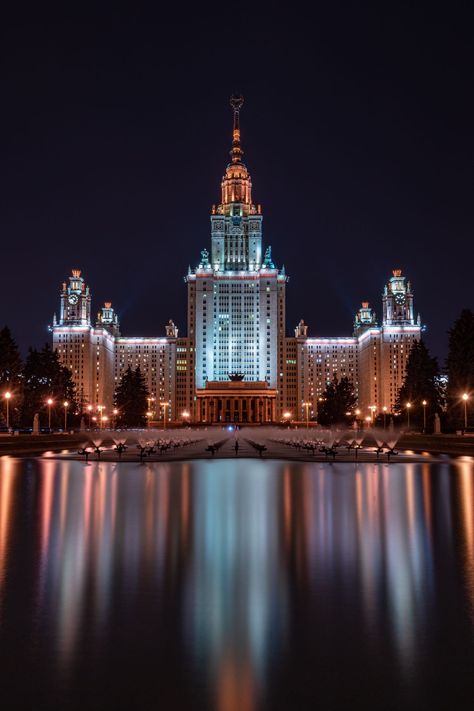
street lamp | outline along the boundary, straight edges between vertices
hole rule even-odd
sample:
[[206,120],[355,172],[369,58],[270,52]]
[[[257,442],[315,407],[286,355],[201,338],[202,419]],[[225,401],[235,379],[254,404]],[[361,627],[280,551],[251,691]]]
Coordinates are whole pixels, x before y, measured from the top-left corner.
[[67,429],[67,415],[69,403],[70,402],[66,401],[63,403],[64,409],[64,430],[66,433]]
[[358,407],[355,411],[356,419],[356,425],[358,429],[361,427],[361,421],[360,419],[361,411]]
[[365,419],[367,424],[367,428],[369,428],[372,422],[372,418],[371,416],[367,416]]
[[319,414],[318,407],[319,407],[318,403],[323,402],[323,397],[318,397],[316,401],[315,402],[315,423],[318,424],[318,420]]
[[283,413],[283,417],[286,423],[288,424],[291,418],[291,413],[288,411],[287,411]]
[[387,406],[383,406],[383,415],[384,431],[386,428],[386,420]]
[[369,408],[371,412],[371,416],[372,422],[373,422],[375,414],[376,408],[375,404],[369,407]]
[[406,405],[407,411],[407,426],[409,429],[410,425],[410,413],[411,403],[409,402],[408,401]]
[[101,426],[103,429],[104,423],[106,423],[108,420],[108,416],[104,415],[101,415]]
[[88,405],[87,409],[88,411],[88,419],[89,431],[91,428],[91,415],[93,408],[93,406],[92,405]]
[[114,408],[113,411],[114,418],[113,419],[113,428],[116,429],[116,421],[118,413],[118,409],[116,408]]
[[153,411],[152,413],[151,410],[151,402],[155,402],[155,397],[147,397],[148,407],[148,411],[150,411],[151,413],[151,415],[153,415]]
[[6,401],[6,423],[7,429],[9,432],[9,402],[12,396],[10,392],[8,391],[7,391],[4,396],[4,397]]
[[51,409],[53,402],[54,401],[50,398],[49,397],[47,401],[48,409],[48,427],[50,433],[51,431]]
[[189,412],[185,410],[185,411],[182,412],[182,417],[184,422],[189,422],[190,414]]
[[167,429],[166,428],[166,409],[168,405],[169,404],[165,401],[161,401],[160,404],[163,408],[163,430]]
[[303,404],[306,409],[306,427],[309,428],[309,407],[311,406],[311,402],[304,402]]
[[423,411],[423,433],[426,433],[426,411],[427,401],[425,400],[422,401]]
[[462,398],[464,402],[464,427],[466,430],[467,426],[467,404],[469,397],[470,396],[466,393],[465,392],[462,396]]

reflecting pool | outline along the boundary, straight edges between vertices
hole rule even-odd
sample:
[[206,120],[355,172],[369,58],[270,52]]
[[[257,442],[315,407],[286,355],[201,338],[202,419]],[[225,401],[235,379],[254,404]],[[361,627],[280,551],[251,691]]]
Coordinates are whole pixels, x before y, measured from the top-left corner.
[[86,463],[48,459],[23,461],[0,459],[0,673],[3,708],[215,709],[219,711],[248,711],[256,709],[350,709],[357,704],[369,709],[471,709],[474,697],[474,463],[467,459],[435,464],[334,464],[247,460],[227,460],[142,464]]

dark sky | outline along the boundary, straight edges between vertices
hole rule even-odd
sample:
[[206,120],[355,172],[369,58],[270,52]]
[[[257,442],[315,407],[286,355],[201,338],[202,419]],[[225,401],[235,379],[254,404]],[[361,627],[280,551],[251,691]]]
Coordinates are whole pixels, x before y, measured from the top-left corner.
[[62,17],[12,17],[3,23],[0,40],[1,205],[0,214],[1,266],[0,325],[8,322],[22,348],[44,342],[53,312],[58,310],[60,284],[74,266],[82,269],[93,291],[94,313],[106,298],[117,308],[125,335],[164,335],[164,323],[172,316],[184,335],[186,327],[186,291],[183,279],[189,265],[196,266],[201,248],[210,246],[209,211],[217,201],[231,143],[230,94],[237,89],[246,96],[241,121],[245,160],[252,176],[254,201],[264,205],[264,243],[272,245],[274,260],[288,272],[287,325],[289,334],[301,316],[310,324],[310,335],[350,335],[355,309],[367,298],[381,315],[381,290],[392,268],[401,267],[413,282],[416,308],[427,325],[427,342],[442,362],[446,351],[446,332],[463,307],[474,308],[473,125],[473,17],[464,6],[446,2],[443,11],[420,4],[381,3],[380,9],[364,9],[360,3],[327,3],[332,9],[316,11],[316,18],[258,15],[249,7],[232,18],[208,13],[197,20],[128,13]]

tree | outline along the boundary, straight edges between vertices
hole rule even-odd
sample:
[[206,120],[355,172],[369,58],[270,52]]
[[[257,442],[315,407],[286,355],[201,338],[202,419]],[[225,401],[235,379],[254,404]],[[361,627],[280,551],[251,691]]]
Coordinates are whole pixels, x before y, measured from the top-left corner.
[[68,413],[76,413],[77,405],[75,398],[75,385],[72,379],[69,369],[61,364],[57,352],[52,349],[48,343],[42,349],[38,350],[30,348],[26,360],[23,374],[24,384],[24,400],[21,419],[25,426],[31,426],[35,413],[39,413],[44,427],[48,417],[48,410],[47,401],[50,397],[54,403],[51,409],[51,421],[53,428],[62,425],[64,413],[63,404],[66,400],[69,404]]
[[356,398],[352,382],[347,377],[343,377],[340,381],[335,374],[333,381],[327,387],[322,397],[323,399],[318,409],[318,422],[326,426],[336,424],[343,423],[347,424],[349,417],[346,413],[351,412],[356,402]]
[[146,422],[147,400],[149,394],[146,385],[145,377],[141,373],[139,366],[133,371],[129,365],[115,393],[115,405],[118,410],[117,423],[126,427],[140,427],[144,426]]
[[413,344],[408,357],[404,381],[400,389],[395,409],[402,412],[406,407],[406,403],[411,403],[410,418],[412,424],[422,427],[424,423],[424,409],[422,402],[426,402],[426,410],[427,429],[432,429],[435,414],[441,415],[443,407],[443,395],[440,383],[440,376],[437,358],[431,356],[427,347],[422,339]]
[[449,331],[448,352],[446,363],[446,369],[448,378],[447,389],[447,411],[449,424],[457,430],[464,426],[464,402],[462,398],[463,392],[471,396],[467,403],[467,407],[472,410],[474,383],[474,313],[468,309],[464,309]]
[[11,392],[11,398],[9,408],[9,418],[10,424],[14,426],[18,423],[21,409],[22,399],[22,362],[19,350],[9,328],[6,325],[0,332],[0,419],[6,419],[6,410],[4,396],[6,392]]

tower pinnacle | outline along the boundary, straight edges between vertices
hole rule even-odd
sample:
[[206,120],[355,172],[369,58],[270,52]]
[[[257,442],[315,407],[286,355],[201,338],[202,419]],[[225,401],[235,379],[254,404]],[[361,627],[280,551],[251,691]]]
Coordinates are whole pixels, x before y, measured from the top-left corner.
[[224,206],[235,204],[246,206],[245,208],[238,208],[239,212],[242,209],[248,210],[252,209],[251,192],[251,180],[246,167],[242,160],[243,154],[240,141],[240,110],[244,102],[242,95],[232,95],[230,99],[230,104],[233,110],[233,135],[232,148],[230,152],[231,160],[227,167],[221,183],[222,193],[222,200],[221,204],[217,209],[218,213],[226,212]]
[[233,110],[234,117],[233,118],[233,138],[232,149],[230,153],[232,163],[240,163],[243,153],[240,143],[240,110],[244,102],[243,95],[232,95],[230,99],[230,104]]

